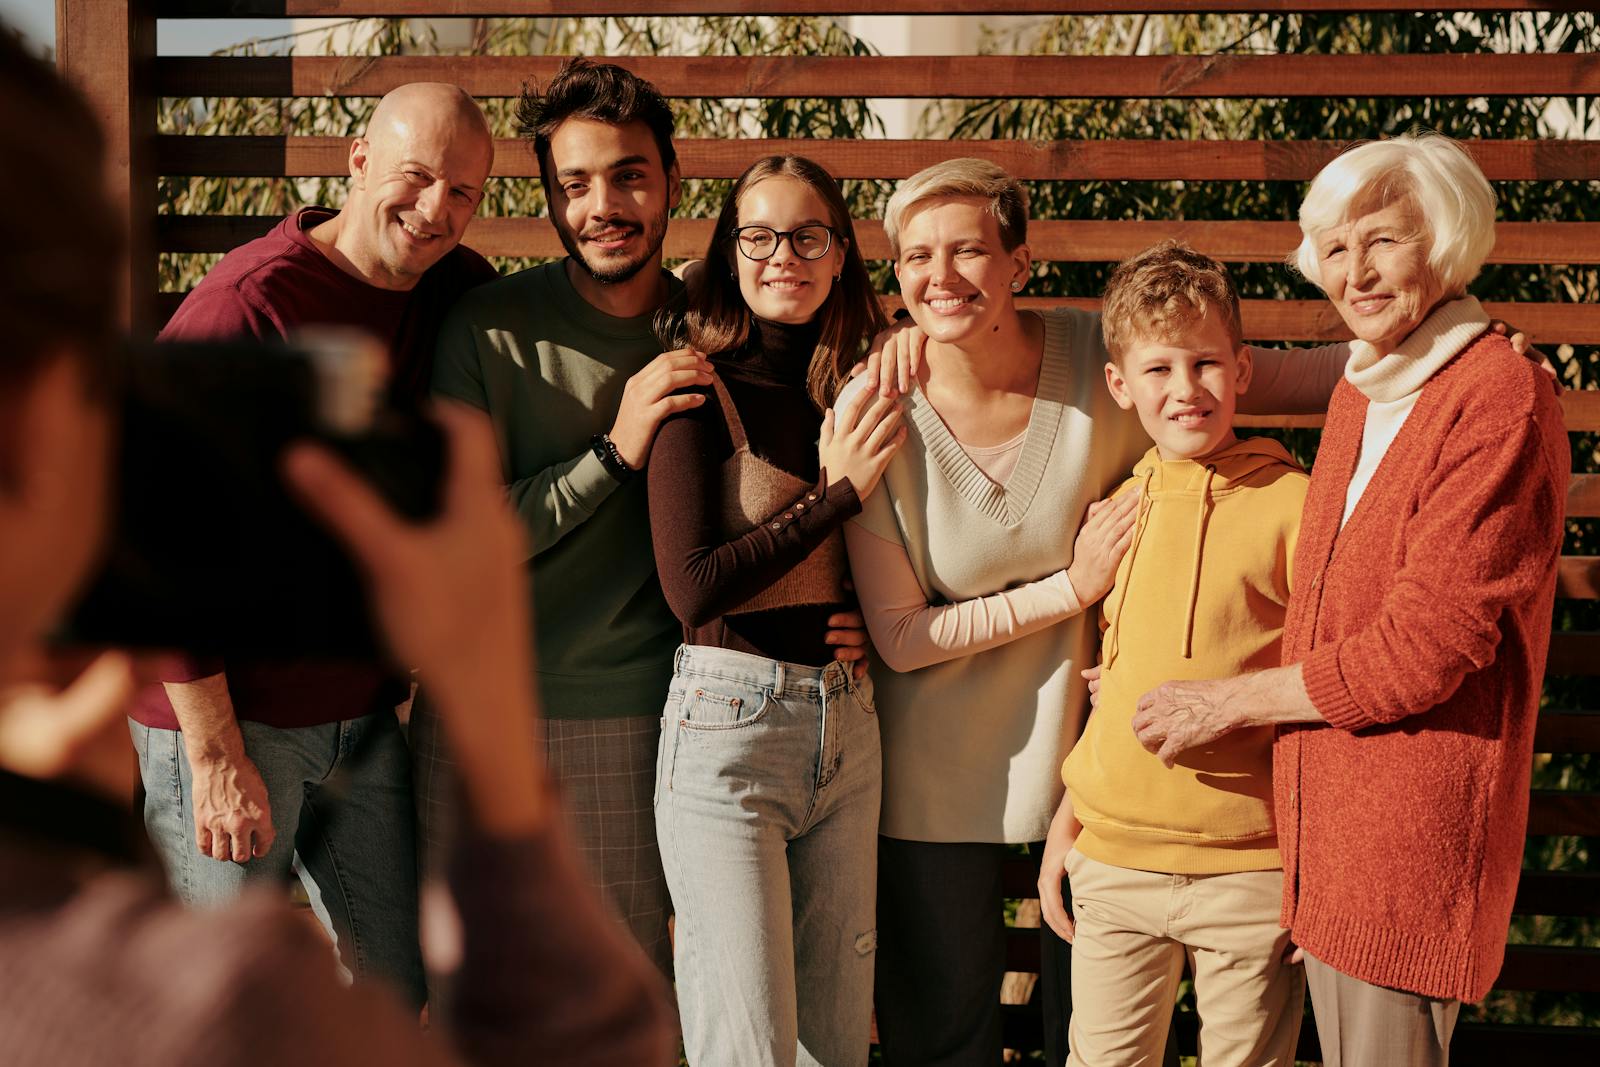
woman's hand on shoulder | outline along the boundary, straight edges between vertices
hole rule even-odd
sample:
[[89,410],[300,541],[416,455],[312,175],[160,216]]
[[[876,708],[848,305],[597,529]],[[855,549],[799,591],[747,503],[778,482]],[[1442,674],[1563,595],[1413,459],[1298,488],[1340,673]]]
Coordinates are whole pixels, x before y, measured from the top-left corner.
[[909,393],[913,382],[920,377],[928,336],[908,317],[896,321],[873,338],[866,359],[856,364],[851,371],[852,378],[865,376],[882,397],[892,397]]
[[829,408],[825,413],[819,437],[819,463],[831,485],[848,478],[859,500],[865,501],[876,486],[888,464],[904,442],[907,434],[900,405],[897,399],[876,394],[869,387],[848,392],[837,409]]
[[1556,368],[1546,354],[1532,345],[1526,334],[1503,320],[1495,319],[1490,322],[1490,331],[1505,337],[1517,353],[1537,365],[1552,380],[1557,396],[1561,395],[1564,391]]
[[1086,607],[1104,597],[1112,588],[1118,567],[1132,540],[1143,489],[1136,487],[1117,497],[1097,501],[1089,505],[1085,519],[1075,539],[1072,562],[1068,569],[1068,578],[1081,603]]

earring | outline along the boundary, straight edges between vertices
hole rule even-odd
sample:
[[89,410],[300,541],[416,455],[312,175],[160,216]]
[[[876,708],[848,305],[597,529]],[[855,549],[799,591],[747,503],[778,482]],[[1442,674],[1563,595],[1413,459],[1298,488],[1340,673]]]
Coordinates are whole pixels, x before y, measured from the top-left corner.
[[1023,288],[1023,283],[1019,281],[1015,281],[1011,283],[1010,288],[1012,292],[1018,292]]
[[834,281],[839,281],[842,276],[842,272],[832,275]]

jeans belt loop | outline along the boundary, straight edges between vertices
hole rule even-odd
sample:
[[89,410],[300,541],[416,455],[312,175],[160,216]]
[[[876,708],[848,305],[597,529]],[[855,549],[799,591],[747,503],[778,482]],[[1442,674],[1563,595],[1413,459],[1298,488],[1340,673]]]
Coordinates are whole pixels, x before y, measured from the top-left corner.
[[784,695],[785,681],[785,664],[781,661],[775,661],[774,666],[774,677],[773,686],[774,696],[780,698]]

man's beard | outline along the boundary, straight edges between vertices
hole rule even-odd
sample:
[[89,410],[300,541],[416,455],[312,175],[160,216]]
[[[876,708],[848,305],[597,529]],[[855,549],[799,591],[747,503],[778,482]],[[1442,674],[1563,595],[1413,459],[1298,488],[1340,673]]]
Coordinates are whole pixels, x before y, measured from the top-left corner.
[[630,280],[657,256],[663,244],[667,227],[667,218],[664,213],[642,229],[647,248],[637,259],[624,261],[605,267],[597,268],[583,254],[578,236],[559,222],[554,223],[559,238],[572,259],[581,269],[597,282],[603,285],[620,284]]

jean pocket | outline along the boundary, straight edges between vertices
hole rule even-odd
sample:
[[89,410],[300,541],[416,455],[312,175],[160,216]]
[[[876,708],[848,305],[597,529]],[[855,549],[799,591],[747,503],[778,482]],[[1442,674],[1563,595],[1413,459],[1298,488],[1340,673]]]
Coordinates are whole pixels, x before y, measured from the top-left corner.
[[720,691],[692,685],[686,692],[678,711],[678,719],[684,727],[695,730],[724,730],[748,727],[758,722],[764,717],[771,702],[769,695],[759,690]]

